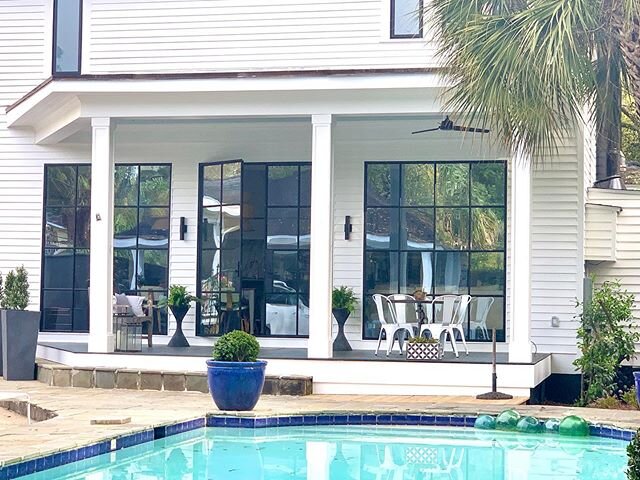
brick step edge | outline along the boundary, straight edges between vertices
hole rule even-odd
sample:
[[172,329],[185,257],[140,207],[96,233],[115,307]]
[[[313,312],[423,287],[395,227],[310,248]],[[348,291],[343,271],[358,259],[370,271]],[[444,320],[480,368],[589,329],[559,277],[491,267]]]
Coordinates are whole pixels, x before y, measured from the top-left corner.
[[[170,391],[195,391],[209,393],[206,373],[194,372],[170,372],[150,371],[131,369],[117,369],[98,367],[72,367],[60,364],[44,363],[38,363],[37,370],[37,380],[49,386],[64,387],[116,389]],[[312,377],[291,375],[292,376],[267,376],[265,382],[262,393],[266,395],[281,395],[304,396],[312,394]]]

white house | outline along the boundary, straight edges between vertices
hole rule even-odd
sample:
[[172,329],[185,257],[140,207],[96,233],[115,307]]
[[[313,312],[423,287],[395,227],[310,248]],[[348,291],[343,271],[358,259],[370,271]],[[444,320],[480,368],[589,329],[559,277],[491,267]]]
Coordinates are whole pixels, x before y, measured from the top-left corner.
[[[427,22],[412,14],[423,0],[219,1],[177,0],[4,0],[0,8],[0,269],[3,273],[23,263],[30,274],[32,308],[42,310],[40,342],[88,344],[88,351],[107,354],[113,350],[112,294],[123,293],[164,297],[170,284],[183,284],[204,301],[188,315],[183,327],[192,345],[211,345],[216,335],[243,324],[268,348],[305,349],[308,360],[286,358],[270,362],[270,372],[312,374],[324,392],[475,393],[490,386],[489,366],[484,362],[421,364],[332,360],[331,287],[345,285],[353,288],[362,302],[345,327],[349,341],[358,352],[374,350],[380,325],[371,300],[372,293],[461,293],[492,300],[488,314],[480,320],[472,307],[467,331],[471,352],[488,352],[491,348],[474,321],[496,330],[502,358],[498,374],[506,391],[528,394],[552,374],[548,388],[573,378],[576,352],[575,299],[581,299],[585,269],[585,220],[588,190],[594,179],[593,135],[578,125],[556,154],[533,167],[529,159],[493,148],[491,136],[439,130],[413,136],[410,132],[438,126],[442,120],[441,97],[444,88]],[[69,361],[145,368],[196,368],[192,358],[92,355]],[[176,325],[165,311],[156,325],[155,343],[166,344]],[[220,304],[242,304],[249,313],[242,317],[220,314]],[[42,348],[39,354],[63,361],[53,348]]]

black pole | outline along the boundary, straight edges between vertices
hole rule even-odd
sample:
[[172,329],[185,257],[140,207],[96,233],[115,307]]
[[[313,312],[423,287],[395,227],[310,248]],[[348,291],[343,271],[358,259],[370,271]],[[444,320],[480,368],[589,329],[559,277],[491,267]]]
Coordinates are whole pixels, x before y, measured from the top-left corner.
[[492,388],[491,392],[484,393],[476,396],[477,399],[486,400],[504,400],[511,399],[514,397],[511,395],[502,393],[497,391],[497,347],[496,330],[492,328]]

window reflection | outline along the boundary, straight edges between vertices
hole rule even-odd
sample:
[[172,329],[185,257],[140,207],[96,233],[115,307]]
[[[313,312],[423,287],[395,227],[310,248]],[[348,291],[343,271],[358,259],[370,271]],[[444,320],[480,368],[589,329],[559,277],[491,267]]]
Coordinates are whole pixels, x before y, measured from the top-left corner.
[[[167,295],[168,287],[169,263],[171,169],[170,165],[139,164],[128,164],[115,166],[114,253],[114,289],[115,293],[147,297],[156,304]],[[154,322],[155,333],[167,334],[167,309],[157,309],[158,318]]]
[[[505,184],[506,162],[478,162],[372,163],[366,165],[364,289],[364,338],[377,338],[379,325],[375,309],[369,308],[372,293],[390,294],[397,293],[411,294],[420,289],[429,296],[444,294],[466,294],[491,297],[495,299],[490,313],[499,324],[498,339],[504,339],[504,322],[505,268]],[[468,322],[476,321],[470,313]]]

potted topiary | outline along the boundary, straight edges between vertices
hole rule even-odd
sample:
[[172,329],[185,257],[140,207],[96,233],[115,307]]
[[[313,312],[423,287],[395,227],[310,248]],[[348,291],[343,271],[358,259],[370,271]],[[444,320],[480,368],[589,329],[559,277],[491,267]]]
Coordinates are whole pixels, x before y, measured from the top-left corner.
[[407,341],[406,352],[406,360],[440,360],[443,355],[443,346],[439,339],[430,337],[418,336],[412,338]]
[[169,347],[188,347],[190,346],[182,330],[182,322],[190,308],[192,302],[196,302],[200,300],[193,295],[189,294],[185,286],[177,285],[171,285],[169,289],[169,293],[167,298],[160,301],[158,306],[168,306],[172,313],[176,321],[176,330],[168,344]]
[[216,405],[221,410],[245,411],[254,409],[264,386],[266,362],[257,360],[260,347],[258,341],[250,334],[240,330],[236,330],[228,333],[219,338],[213,349],[213,359],[206,361],[208,372],[208,380],[209,390]]
[[28,274],[25,268],[21,266],[7,274],[0,301],[0,327],[2,367],[2,373],[5,380],[35,380],[35,359],[40,318],[40,311],[26,311],[29,301],[29,291]]
[[334,351],[351,351],[352,349],[344,333],[344,326],[350,314],[354,312],[357,305],[357,299],[353,290],[345,286],[333,288],[332,295],[332,313],[338,325],[338,333],[332,347]]

